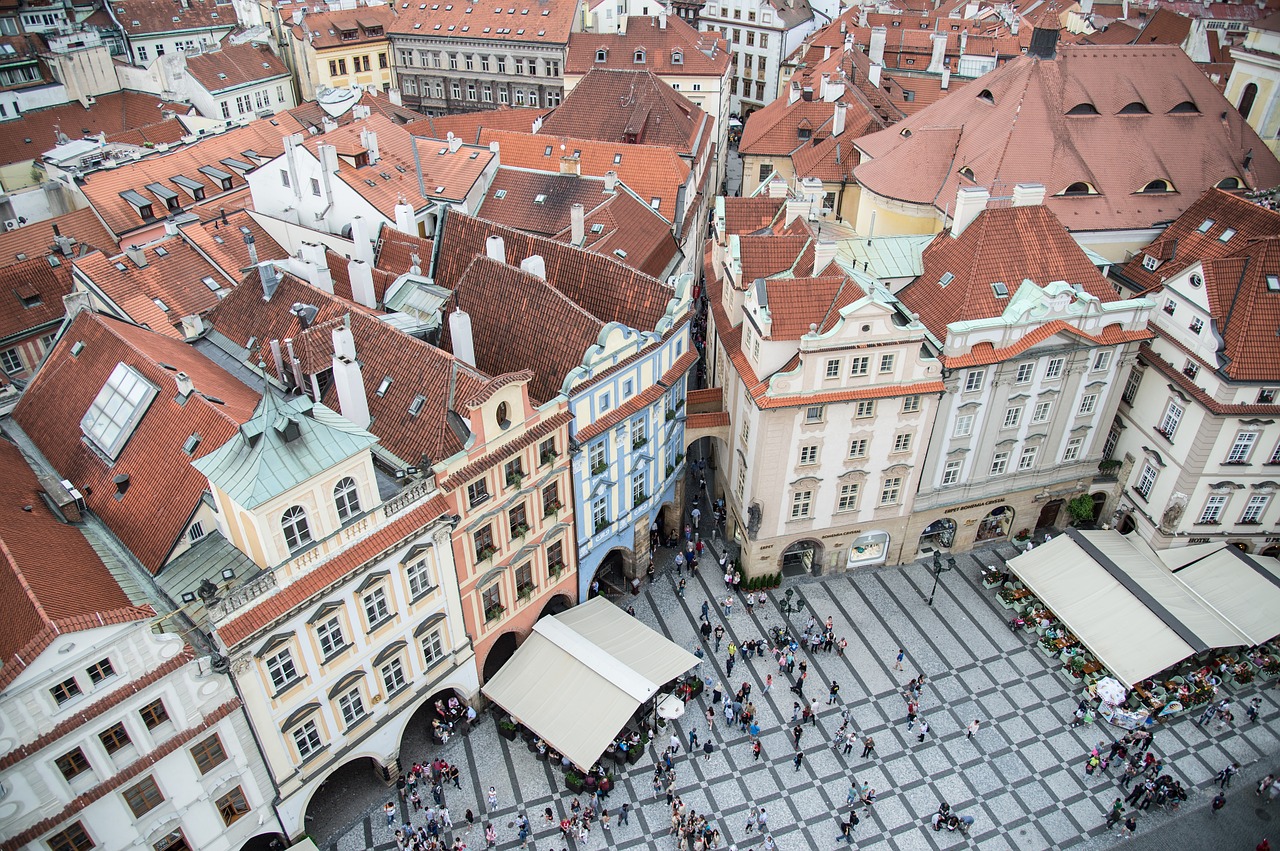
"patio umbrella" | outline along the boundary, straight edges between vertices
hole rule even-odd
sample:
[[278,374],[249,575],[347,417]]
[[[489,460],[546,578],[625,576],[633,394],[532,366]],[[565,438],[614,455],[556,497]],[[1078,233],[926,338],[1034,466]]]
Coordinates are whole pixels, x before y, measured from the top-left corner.
[[673,720],[683,716],[685,713],[686,705],[679,697],[674,694],[669,694],[659,704],[657,708],[657,714],[661,717],[668,720]]
[[1120,705],[1126,700],[1127,692],[1123,685],[1113,678],[1107,677],[1096,682],[1095,687],[1096,694],[1104,703],[1116,706]]

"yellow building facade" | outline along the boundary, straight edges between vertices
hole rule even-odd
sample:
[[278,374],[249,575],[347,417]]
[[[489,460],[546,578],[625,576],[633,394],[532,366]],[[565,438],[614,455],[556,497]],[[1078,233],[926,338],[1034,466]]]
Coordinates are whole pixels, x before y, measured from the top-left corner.
[[288,50],[302,100],[314,100],[317,92],[326,88],[345,88],[357,85],[386,91],[396,86],[387,28],[396,15],[392,6],[362,7],[349,10],[304,14],[299,22],[283,28],[289,45]]
[[1280,15],[1273,15],[1254,24],[1242,46],[1231,50],[1234,64],[1224,95],[1235,106],[1273,152],[1280,156],[1280,59]]

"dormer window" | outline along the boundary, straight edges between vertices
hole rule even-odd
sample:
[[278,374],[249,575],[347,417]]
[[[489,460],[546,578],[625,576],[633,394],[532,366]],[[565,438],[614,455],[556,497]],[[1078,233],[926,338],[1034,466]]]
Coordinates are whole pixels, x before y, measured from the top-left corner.
[[1136,101],[1125,105],[1121,109],[1118,114],[1123,115],[1143,115],[1150,114],[1150,110],[1141,102]]
[[633,61],[636,64],[644,64],[646,60],[646,55],[644,49],[638,49],[634,52]]
[[959,169],[959,174],[971,181],[977,182],[972,168],[966,166]]
[[291,553],[300,550],[313,542],[305,509],[301,506],[295,505],[285,510],[281,517],[281,525],[285,538],[286,544]]
[[1139,190],[1139,194],[1155,194],[1168,193],[1173,191],[1173,187],[1167,180],[1161,179],[1154,179],[1148,183]]
[[595,61],[598,63],[602,63],[607,61],[607,49],[598,49],[596,52]]
[[1096,189],[1090,183],[1082,181],[1078,181],[1067,186],[1061,193],[1064,196],[1083,196],[1099,194]]
[[1085,102],[1072,107],[1066,114],[1069,116],[1095,116],[1100,114],[1096,107],[1091,103]]
[[683,64],[683,55],[682,51],[678,50],[673,50],[672,53],[672,59],[671,57],[672,64],[679,65]]
[[1179,103],[1169,110],[1169,114],[1198,114],[1200,111],[1194,102],[1190,101],[1184,101]]
[[1155,271],[1159,264],[1159,259],[1156,257],[1149,254],[1144,254],[1142,264],[1144,269],[1148,271]]
[[978,93],[977,98],[979,100],[994,105],[994,97],[989,89],[983,89]]
[[1227,177],[1216,184],[1216,187],[1220,189],[1229,191],[1242,189],[1243,185],[1239,178],[1235,177]]

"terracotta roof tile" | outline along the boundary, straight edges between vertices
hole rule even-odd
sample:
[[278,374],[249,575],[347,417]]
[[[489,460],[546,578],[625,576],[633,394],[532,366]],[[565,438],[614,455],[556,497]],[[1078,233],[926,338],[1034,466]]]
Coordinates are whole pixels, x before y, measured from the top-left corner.
[[[843,165],[856,164],[858,156],[852,144],[852,140],[885,127],[889,122],[881,118],[869,105],[847,88],[838,102],[827,102],[817,98],[807,101],[801,98],[789,104],[785,94],[748,117],[738,149],[743,156],[794,156],[818,147],[829,139],[831,148],[843,141]],[[845,106],[845,130],[838,136],[832,136],[832,126],[836,103]]]
[[1277,355],[1280,351],[1276,336],[1280,333],[1280,236],[1270,236],[1252,242],[1229,257],[1206,261],[1203,266],[1205,291],[1208,297],[1212,325],[1221,341],[1219,351],[1225,362],[1221,371],[1233,380],[1274,382],[1277,378]]
[[1013,345],[998,349],[986,342],[975,345],[970,352],[963,355],[940,358],[949,370],[991,364],[1018,357],[1035,345],[1059,334],[1076,337],[1094,345],[1105,346],[1150,339],[1154,333],[1148,329],[1136,330],[1126,330],[1118,323],[1109,324],[1100,334],[1087,333],[1062,320],[1054,320],[1023,336]]
[[785,198],[772,198],[765,195],[746,197],[723,197],[725,216],[725,234],[747,234],[771,227],[785,208]]
[[690,349],[678,358],[659,380],[614,409],[577,431],[576,438],[580,443],[590,440],[602,434],[625,419],[638,413],[659,399],[671,387],[683,381],[687,373],[697,362],[699,358],[696,350]]
[[1234,404],[1224,404],[1210,396],[1191,379],[1144,343],[1139,347],[1139,358],[1154,368],[1209,411],[1219,416],[1273,416],[1280,415],[1280,405]]
[[237,45],[229,44],[222,45],[216,50],[211,50],[186,57],[187,72],[209,93],[217,93],[244,86],[261,83],[288,76],[289,70],[268,46],[250,42]]
[[551,112],[551,108],[533,107],[512,107],[503,105],[496,109],[421,118],[405,126],[413,135],[445,140],[450,132],[468,144],[479,144],[481,131],[485,128],[507,130],[525,133],[532,132],[535,124]]
[[30,333],[34,330],[60,321],[64,314],[62,298],[73,290],[69,259],[57,257],[59,265],[52,268],[44,257],[36,258],[0,268],[0,341]]
[[413,263],[413,255],[417,255],[419,267],[424,271],[428,269],[433,253],[433,244],[431,240],[404,233],[384,223],[378,238],[375,253],[375,267],[397,276],[408,271]]
[[[576,32],[570,35],[565,63],[565,75],[585,74],[594,69],[634,70],[638,65],[634,62],[636,50],[643,50],[645,59],[643,67],[665,77],[684,75],[704,77],[723,77],[732,61],[728,41],[717,33],[699,32],[677,15],[667,15],[664,28],[656,17],[632,15],[627,19],[625,32]],[[605,50],[603,62],[598,58],[600,50]]]
[[[24,393],[12,416],[60,473],[81,491],[88,505],[151,572],[158,572],[185,528],[208,482],[190,463],[225,442],[252,413],[260,396],[193,348],[181,342],[126,323],[84,311],[75,318]],[[116,366],[122,362],[130,366],[160,390],[113,463],[103,459],[82,436],[80,421]],[[178,402],[174,374],[186,371],[197,392],[182,403]],[[128,490],[118,500],[114,476],[128,474]],[[191,434],[201,435],[193,456],[182,451]]]
[[[72,139],[105,132],[110,137],[128,130],[164,122],[167,111],[186,116],[192,109],[191,105],[166,103],[154,95],[128,91],[97,95],[94,104],[87,109],[78,102],[24,112],[20,121],[0,122],[0,162],[5,164],[38,159],[58,144],[57,135],[59,131]],[[177,121],[169,121],[179,133],[183,130]]]
[[685,424],[686,429],[692,429],[722,427],[730,426],[730,417],[727,411],[720,412],[708,412],[688,415]]
[[391,5],[360,5],[353,9],[341,9],[325,10],[322,6],[315,9],[308,7],[301,24],[296,24],[291,27],[294,39],[307,42],[314,50],[345,49],[355,45],[389,43],[388,31],[392,29],[396,19],[395,7]]
[[542,45],[566,45],[577,16],[578,8],[575,4],[543,3],[519,4],[503,6],[454,2],[411,3],[402,1],[395,5],[399,16],[389,30],[394,33],[413,36],[426,36],[437,39],[459,39],[470,45],[476,42],[519,42]]
[[110,233],[101,223],[91,208],[84,208],[55,218],[31,223],[11,231],[0,233],[0,267],[22,262],[17,255],[24,254],[28,257],[42,256],[55,252],[54,226],[60,231],[61,235],[76,240],[74,250],[78,255],[96,249],[115,254],[119,247]]
[[229,31],[237,26],[237,21],[234,6],[217,4],[214,0],[191,0],[184,5],[165,0],[110,0],[109,6],[127,37],[148,34],[167,34],[171,32],[192,29],[212,29],[225,28]]
[[769,310],[772,319],[769,340],[797,340],[810,332],[810,326],[815,325],[821,330],[836,318],[840,309],[866,296],[862,288],[849,278],[842,276],[773,279],[766,282]]
[[289,253],[244,210],[228,211],[225,220],[221,216],[205,221],[182,226],[182,233],[225,274],[230,277],[232,282],[240,280],[242,272],[251,265],[247,246],[244,241],[244,229],[248,230],[255,240],[254,244],[259,260],[284,259]]

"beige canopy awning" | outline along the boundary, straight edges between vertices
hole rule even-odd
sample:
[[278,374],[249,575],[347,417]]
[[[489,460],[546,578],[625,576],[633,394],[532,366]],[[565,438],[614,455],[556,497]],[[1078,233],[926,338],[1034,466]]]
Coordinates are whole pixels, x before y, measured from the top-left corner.
[[483,693],[584,771],[594,764],[641,704],[652,698],[663,685],[697,666],[698,659],[600,596],[560,614],[537,621],[532,633],[495,676],[481,688]]
[[1133,534],[1126,536],[1114,531],[1069,531],[1007,563],[1010,569],[1117,678],[1130,687],[1206,649],[1258,645],[1280,634],[1280,563],[1271,558],[1250,556],[1222,543],[1157,553]]

